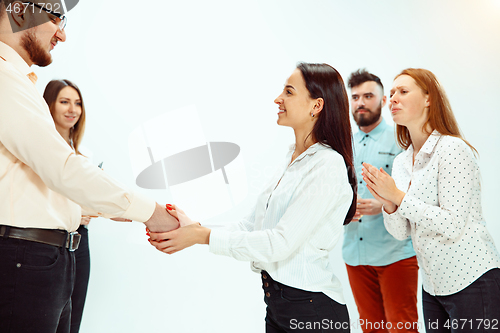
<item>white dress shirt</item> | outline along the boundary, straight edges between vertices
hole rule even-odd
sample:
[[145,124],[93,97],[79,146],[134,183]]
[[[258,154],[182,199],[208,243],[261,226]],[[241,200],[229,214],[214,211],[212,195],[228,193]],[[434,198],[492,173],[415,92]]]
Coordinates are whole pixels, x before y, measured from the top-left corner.
[[441,134],[434,130],[417,155],[413,164],[413,145],[397,156],[394,162],[392,175],[398,188],[406,194],[398,210],[391,214],[384,213],[384,221],[387,229],[396,239],[403,239],[411,235],[423,280],[424,290],[432,295],[450,295],[464,289],[487,271],[500,266],[500,256],[488,231],[482,214],[480,176],[479,167],[470,147],[461,139]]
[[155,202],[125,189],[96,166],[91,164],[85,157],[76,154],[57,131],[46,102],[26,75],[32,71],[26,62],[9,46],[0,41],[0,224],[21,227],[29,227],[73,231],[77,229],[81,221],[81,205],[94,215],[109,217],[122,217],[144,222],[150,218],[155,208]]
[[286,285],[309,291],[322,292],[339,303],[344,303],[341,284],[329,262],[329,253],[337,243],[343,232],[343,223],[352,202],[353,194],[348,178],[346,167],[342,156],[332,149],[316,143],[290,163],[293,150],[293,146],[287,156],[284,170],[274,177],[270,184],[258,198],[255,209],[247,218],[224,229],[212,230],[210,238],[210,251],[216,254],[227,255],[239,260],[251,261],[252,269],[257,272],[266,270],[272,278]]

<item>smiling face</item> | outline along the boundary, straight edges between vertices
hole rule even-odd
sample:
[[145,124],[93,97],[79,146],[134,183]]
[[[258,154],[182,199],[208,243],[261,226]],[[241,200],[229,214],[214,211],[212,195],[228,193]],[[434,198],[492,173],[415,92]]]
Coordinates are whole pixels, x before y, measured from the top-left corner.
[[420,128],[424,125],[428,118],[429,96],[418,86],[413,78],[408,75],[399,75],[394,81],[390,94],[389,108],[395,123],[407,127],[411,127],[420,126]]
[[54,104],[52,114],[57,130],[61,133],[68,132],[78,121],[82,113],[82,102],[80,97],[78,93],[73,87],[67,86],[60,91]]
[[64,31],[59,29],[59,25],[60,19],[47,12],[40,10],[34,10],[28,6],[29,15],[26,16],[26,20],[28,20],[25,24],[31,27],[22,32],[21,41],[22,48],[26,51],[29,62],[30,65],[33,64],[43,67],[49,65],[52,61],[52,57],[50,53],[52,51],[59,41],[64,42],[66,39],[66,35]]
[[382,107],[385,105],[385,97],[380,86],[374,81],[367,81],[351,88],[351,108],[354,119],[359,127],[372,125],[380,119]]
[[284,126],[288,126],[296,129],[305,129],[311,126],[312,121],[316,118],[311,116],[311,113],[315,113],[316,100],[311,98],[309,92],[306,87],[305,82],[299,69],[295,69],[291,76],[287,80],[282,93],[273,101],[279,106],[278,119],[277,124]]

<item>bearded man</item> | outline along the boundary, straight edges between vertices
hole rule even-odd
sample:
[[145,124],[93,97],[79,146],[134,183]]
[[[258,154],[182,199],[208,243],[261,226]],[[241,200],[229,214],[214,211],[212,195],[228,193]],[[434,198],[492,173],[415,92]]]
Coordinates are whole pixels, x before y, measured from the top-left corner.
[[79,236],[76,231],[81,221],[81,205],[92,215],[127,219],[144,222],[150,230],[166,231],[178,228],[178,221],[152,200],[126,189],[80,155],[75,153],[57,131],[47,105],[35,86],[36,76],[31,69],[31,65],[46,66],[52,62],[51,52],[58,43],[66,40],[65,27],[66,19],[63,14],[54,10],[60,2],[25,2],[13,0],[0,0],[0,332],[5,333],[35,332],[40,333],[69,333],[70,327],[71,297],[75,275],[74,251],[78,246]]
[[348,83],[351,93],[351,108],[353,117],[360,130],[354,134],[354,164],[358,181],[358,191],[357,210],[352,222],[344,228],[343,256],[347,269],[350,284],[359,313],[361,326],[364,332],[415,332],[418,324],[417,299],[418,265],[410,238],[400,242],[388,233],[384,225],[381,203],[374,199],[364,183],[361,171],[363,162],[369,163],[391,174],[393,160],[402,150],[396,145],[394,127],[386,124],[381,115],[382,108],[387,104],[380,78],[364,70],[359,70],[351,74]]

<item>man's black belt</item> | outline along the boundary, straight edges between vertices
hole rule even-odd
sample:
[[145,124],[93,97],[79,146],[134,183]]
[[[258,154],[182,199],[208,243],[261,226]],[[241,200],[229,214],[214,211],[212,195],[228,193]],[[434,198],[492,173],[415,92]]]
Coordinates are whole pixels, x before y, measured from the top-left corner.
[[18,239],[36,242],[66,248],[70,251],[74,251],[78,248],[81,236],[76,232],[68,232],[63,230],[51,229],[29,228],[21,228],[12,226],[0,225],[0,236],[3,237]]

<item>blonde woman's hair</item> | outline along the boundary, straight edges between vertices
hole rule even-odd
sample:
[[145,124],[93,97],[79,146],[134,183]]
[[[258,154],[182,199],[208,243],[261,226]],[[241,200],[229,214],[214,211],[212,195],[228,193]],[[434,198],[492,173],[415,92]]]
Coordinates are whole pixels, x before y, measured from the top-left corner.
[[81,103],[81,114],[77,122],[70,131],[70,140],[76,153],[82,155],[79,149],[84,134],[86,121],[86,115],[85,108],[83,100],[82,95],[79,88],[75,84],[68,80],[51,80],[47,85],[44,92],[43,97],[48,105],[52,116],[54,111],[57,98],[59,94],[62,89],[69,86],[76,90],[79,96]]

